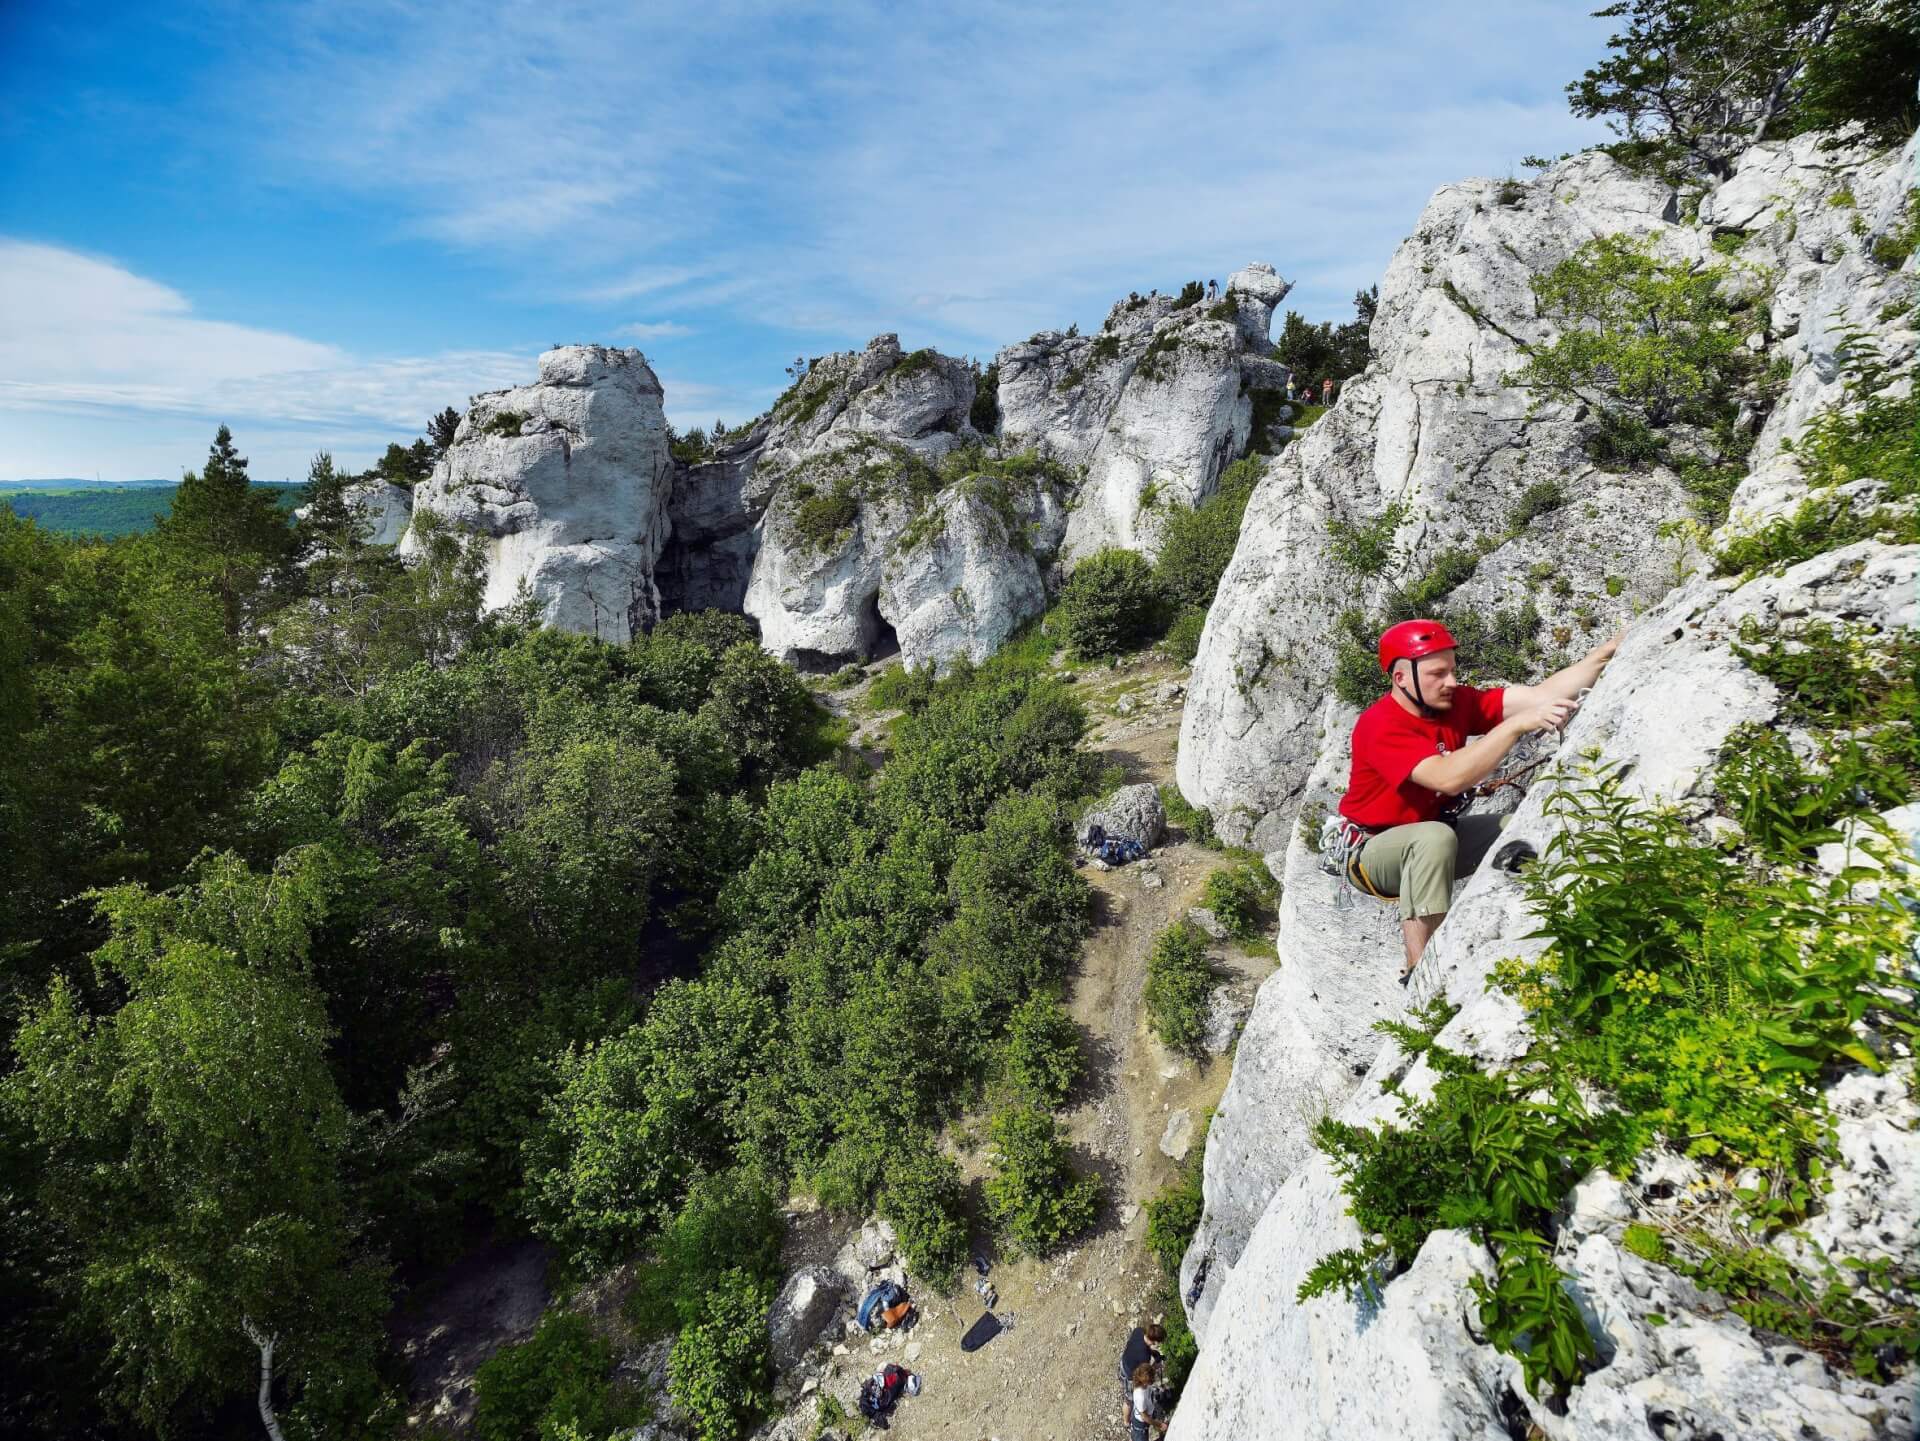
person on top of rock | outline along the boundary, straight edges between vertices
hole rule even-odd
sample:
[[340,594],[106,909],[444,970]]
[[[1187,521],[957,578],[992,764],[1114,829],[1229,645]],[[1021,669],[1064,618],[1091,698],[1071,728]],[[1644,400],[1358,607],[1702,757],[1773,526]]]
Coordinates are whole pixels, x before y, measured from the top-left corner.
[[1212,302],[1218,299],[1218,284],[1217,279],[1209,279],[1206,297],[1207,301]]
[[[1429,618],[1392,625],[1380,638],[1377,654],[1391,690],[1359,715],[1353,730],[1350,782],[1339,808],[1351,852],[1350,871],[1357,883],[1381,898],[1398,897],[1405,950],[1404,985],[1448,911],[1455,874],[1474,867],[1498,828],[1496,817],[1455,818],[1461,797],[1494,772],[1522,736],[1563,728],[1616,650],[1624,632],[1593,648],[1585,657],[1535,685],[1479,690],[1456,679],[1457,643],[1443,624]],[[1470,823],[1466,837],[1455,832],[1462,819]]]

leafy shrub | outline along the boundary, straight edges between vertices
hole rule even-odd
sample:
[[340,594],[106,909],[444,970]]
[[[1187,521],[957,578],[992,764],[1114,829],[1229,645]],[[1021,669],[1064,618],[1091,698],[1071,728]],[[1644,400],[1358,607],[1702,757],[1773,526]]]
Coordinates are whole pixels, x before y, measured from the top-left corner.
[[1015,1249],[1041,1255],[1086,1230],[1093,1222],[1099,1205],[1100,1185],[1096,1178],[1078,1176],[1072,1166],[1067,1144],[1053,1116],[1031,1106],[1016,1105],[996,1113],[989,1126],[993,1168],[984,1188],[991,1219]]
[[1052,997],[1036,993],[1015,1007],[1009,1018],[1004,1053],[1006,1080],[1021,1098],[1048,1109],[1063,1104],[1083,1069],[1079,1030]]
[[1169,604],[1203,610],[1211,604],[1237,543],[1246,507],[1263,471],[1262,463],[1250,456],[1225,468],[1215,492],[1192,510],[1176,509],[1167,516],[1162,536],[1162,548],[1153,568],[1156,582]]
[[1150,565],[1136,552],[1110,548],[1092,555],[1077,565],[1062,588],[1056,611],[1059,631],[1075,654],[1088,659],[1110,656],[1130,649],[1152,635],[1157,625],[1162,602]]
[[1532,283],[1540,312],[1560,321],[1564,329],[1551,344],[1536,348],[1511,381],[1573,404],[1601,395],[1601,412],[1657,430],[1678,419],[1710,425],[1748,365],[1730,304],[1719,291],[1726,272],[1718,265],[1699,267],[1658,258],[1649,242],[1621,234],[1594,238]]
[[772,1284],[742,1269],[723,1272],[708,1290],[701,1319],[679,1332],[668,1361],[668,1391],[675,1405],[690,1418],[698,1441],[734,1441],[751,1430],[771,1407],[772,1370],[766,1317],[775,1293]]
[[1232,938],[1246,942],[1259,934],[1265,913],[1277,894],[1277,885],[1263,864],[1243,861],[1209,874],[1203,893],[1203,905],[1212,910]]
[[750,643],[732,646],[721,658],[700,714],[713,722],[758,774],[779,773],[817,760],[830,748],[822,727],[826,718],[794,671]]
[[600,1441],[634,1421],[641,1409],[636,1398],[611,1385],[612,1347],[595,1335],[585,1317],[570,1312],[550,1311],[527,1341],[504,1346],[481,1364],[475,1375],[474,1434],[482,1441],[546,1441],[565,1426],[580,1436]]
[[1120,356],[1120,341],[1118,335],[1108,332],[1104,332],[1092,340],[1087,351],[1086,364],[1090,366],[1111,362]]
[[1346,522],[1336,517],[1328,521],[1329,553],[1339,568],[1353,575],[1367,577],[1380,575],[1397,562],[1401,554],[1394,538],[1412,510],[1408,503],[1396,500],[1388,503],[1379,516],[1364,521]]
[[[1714,566],[1719,574],[1750,573],[1763,568],[1790,564],[1889,531],[1900,544],[1920,543],[1920,509],[1898,503],[1920,495],[1920,393],[1892,394],[1897,376],[1869,335],[1851,329],[1841,350],[1845,393],[1842,402],[1811,420],[1795,449],[1812,491],[1793,512],[1755,531],[1734,537],[1717,552]],[[1835,487],[1863,477],[1879,480],[1885,488],[1881,503],[1846,503],[1827,493]]]
[[1149,958],[1143,997],[1151,1026],[1163,1043],[1176,1050],[1196,1049],[1205,1033],[1209,998],[1219,982],[1207,954],[1206,935],[1190,922],[1183,919],[1159,933]]
[[1167,378],[1167,362],[1176,355],[1185,343],[1186,337],[1183,325],[1173,325],[1156,333],[1137,360],[1134,375],[1141,379],[1158,382]]
[[525,412],[502,410],[491,416],[482,429],[482,433],[511,437],[518,436],[530,417]]
[[1181,664],[1190,664],[1195,660],[1204,632],[1208,610],[1189,606],[1178,612],[1165,637],[1165,643],[1168,653]]
[[1909,191],[1908,202],[1901,220],[1893,229],[1875,238],[1870,247],[1869,253],[1874,262],[1889,269],[1898,269],[1920,246],[1920,188]]
[[739,1270],[770,1283],[778,1280],[784,1228],[775,1191],[762,1178],[737,1168],[695,1181],[680,1211],[655,1240],[653,1261],[641,1268],[627,1306],[627,1316],[642,1334],[661,1335],[696,1323],[703,1315],[707,1296],[724,1270]]
[[1566,503],[1565,487],[1559,480],[1550,478],[1533,483],[1525,490],[1508,515],[1509,532],[1518,533],[1525,530],[1535,518],[1559,508]]
[[888,1165],[886,1178],[878,1197],[878,1211],[895,1227],[903,1255],[914,1274],[945,1291],[952,1291],[967,1255],[967,1231],[965,1223],[965,1190],[956,1164],[923,1136],[897,1148]]
[[1215,835],[1211,813],[1206,807],[1193,807],[1175,785],[1170,783],[1159,786],[1159,795],[1169,824],[1183,831],[1186,839],[1216,849],[1220,844]]
[[1174,310],[1188,308],[1197,304],[1204,298],[1205,288],[1199,281],[1189,281],[1184,284],[1173,305]]
[[800,499],[792,512],[793,524],[797,533],[817,551],[831,551],[846,538],[859,514],[859,501],[845,482],[840,481],[824,492],[812,492]]
[[980,434],[990,436],[998,433],[1000,417],[998,394],[1000,376],[997,359],[989,364],[976,380],[975,395],[969,412],[969,425]]
[[1203,1160],[1206,1135],[1211,1123],[1212,1112],[1208,1111],[1202,1119],[1191,1150],[1177,1177],[1147,1202],[1146,1246],[1159,1262],[1167,1278],[1177,1277],[1183,1258],[1202,1217],[1204,1206],[1203,1181]]

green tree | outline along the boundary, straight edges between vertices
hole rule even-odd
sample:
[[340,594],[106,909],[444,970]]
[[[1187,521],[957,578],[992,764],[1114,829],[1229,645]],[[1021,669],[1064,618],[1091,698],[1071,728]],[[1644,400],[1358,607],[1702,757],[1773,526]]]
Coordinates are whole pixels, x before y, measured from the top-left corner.
[[1072,1166],[1068,1145],[1052,1115],[1031,1106],[1012,1106],[996,1114],[990,1124],[992,1172],[984,1186],[989,1212],[1010,1243],[1019,1250],[1041,1255],[1088,1228],[1097,1214],[1101,1186],[1096,1178],[1078,1176]]
[[1079,1030],[1051,996],[1034,994],[1015,1007],[1009,1019],[1004,1057],[1007,1080],[1017,1094],[1044,1107],[1063,1105],[1083,1067]]
[[1623,0],[1593,13],[1622,24],[1608,42],[1609,55],[1567,88],[1576,115],[1605,118],[1621,137],[1625,157],[1725,176],[1741,148],[1772,136],[1859,120],[1890,141],[1912,129],[1916,117],[1915,82],[1920,76],[1920,7],[1911,0]]
[[276,1388],[314,1421],[329,1412],[339,1435],[383,1408],[372,1362],[386,1298],[385,1267],[358,1252],[339,1167],[348,1121],[325,1060],[330,1028],[306,966],[306,939],[327,901],[324,868],[296,856],[266,877],[229,858],[211,858],[183,890],[160,895],[129,885],[98,898],[111,934],[98,959],[126,990],[123,1006],[90,1015],[72,985],[58,979],[15,1038],[20,1068],[5,1081],[5,1100],[28,1124],[45,1157],[40,1205],[72,1250],[72,1301],[109,1339],[100,1369],[112,1399],[144,1424],[161,1430],[176,1408],[256,1392],[264,1424],[277,1437]]
[[401,582],[385,591],[388,620],[399,644],[431,666],[445,666],[471,641],[478,629],[485,588],[485,554],[479,539],[465,534],[434,511],[423,509],[414,511],[410,528],[417,550],[414,558],[405,568]]
[[938,1149],[931,1137],[920,1132],[895,1149],[878,1197],[878,1210],[896,1229],[904,1257],[915,1275],[946,1291],[952,1289],[967,1254],[967,1231],[964,1218],[965,1189],[956,1163]]
[[161,518],[155,530],[166,550],[185,559],[212,589],[221,604],[228,636],[238,635],[247,611],[273,569],[289,556],[293,541],[287,519],[270,491],[252,489],[245,459],[238,454],[229,428],[221,425],[201,473],[186,473],[167,515]]
[[630,1426],[639,1409],[636,1397],[609,1382],[614,1359],[611,1344],[595,1335],[585,1316],[552,1309],[526,1341],[502,1347],[480,1365],[475,1374],[473,1432],[480,1441],[556,1441],[569,1436],[588,1441],[603,1441]]
[[1532,283],[1539,309],[1564,326],[1556,341],[1533,350],[1512,381],[1570,404],[1597,402],[1615,426],[1659,429],[1677,420],[1711,425],[1743,372],[1740,336],[1731,323],[1731,309],[1717,289],[1725,273],[1718,265],[1698,268],[1656,257],[1650,242],[1611,234],[1590,241]]
[[1077,655],[1086,658],[1108,657],[1135,647],[1155,631],[1163,602],[1150,564],[1134,550],[1110,549],[1095,553],[1077,564],[1061,590],[1056,614],[1062,636]]
[[391,547],[370,545],[372,525],[352,502],[348,478],[337,471],[331,455],[323,452],[311,462],[302,515],[295,524],[294,550],[300,562],[297,595],[278,614],[273,626],[280,664],[317,692],[361,698],[380,676],[416,658],[405,633],[393,624],[391,601],[406,583],[404,568]]
[[771,1405],[772,1370],[766,1320],[775,1292],[770,1283],[744,1269],[726,1271],[709,1287],[701,1319],[679,1332],[668,1362],[669,1392],[676,1406],[691,1418],[698,1441],[731,1441],[750,1432]]
[[431,418],[427,430],[427,435],[434,459],[439,459],[452,447],[462,417],[453,407],[449,406]]

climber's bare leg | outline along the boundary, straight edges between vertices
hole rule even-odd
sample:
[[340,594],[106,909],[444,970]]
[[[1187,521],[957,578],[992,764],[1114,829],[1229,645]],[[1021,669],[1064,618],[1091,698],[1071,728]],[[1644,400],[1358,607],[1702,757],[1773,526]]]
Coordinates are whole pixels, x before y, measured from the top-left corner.
[[1403,919],[1402,927],[1406,961],[1402,974],[1406,975],[1412,972],[1444,918],[1444,913]]

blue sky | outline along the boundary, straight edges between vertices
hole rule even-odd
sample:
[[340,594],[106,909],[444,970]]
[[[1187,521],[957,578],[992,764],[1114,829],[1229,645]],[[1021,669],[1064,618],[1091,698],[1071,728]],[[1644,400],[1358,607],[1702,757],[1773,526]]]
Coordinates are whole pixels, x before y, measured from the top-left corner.
[[1268,260],[1297,285],[1289,304],[1314,318],[1346,318],[1352,291],[1374,281],[1435,187],[1604,138],[1567,114],[1561,88],[1602,50],[1607,27],[1581,3],[1043,4],[430,3],[58,4],[0,0],[0,478],[169,476],[198,463],[218,422],[230,423],[261,478],[298,476],[321,447],[356,466],[474,392],[531,377],[537,352],[560,340],[639,345],[661,376],[676,425],[740,420],[766,408],[792,356],[856,347],[878,332],[980,358],[1043,327],[1097,326],[1114,297]]

